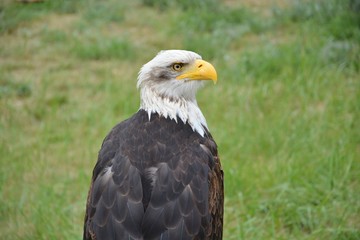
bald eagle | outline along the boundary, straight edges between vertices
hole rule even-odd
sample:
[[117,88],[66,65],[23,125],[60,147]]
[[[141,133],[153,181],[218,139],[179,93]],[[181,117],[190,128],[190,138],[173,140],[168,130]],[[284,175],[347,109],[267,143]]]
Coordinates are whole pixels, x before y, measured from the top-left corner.
[[215,239],[222,239],[223,211],[223,175],[217,150],[217,146],[208,129],[206,121],[197,103],[195,96],[198,89],[208,80],[217,81],[217,74],[214,67],[194,52],[181,50],[166,50],[159,53],[140,69],[137,86],[139,88],[141,101],[140,108],[133,116],[115,126],[104,140],[98,155],[98,160],[94,168],[86,208],[83,239],[109,240],[114,239],[160,240]]

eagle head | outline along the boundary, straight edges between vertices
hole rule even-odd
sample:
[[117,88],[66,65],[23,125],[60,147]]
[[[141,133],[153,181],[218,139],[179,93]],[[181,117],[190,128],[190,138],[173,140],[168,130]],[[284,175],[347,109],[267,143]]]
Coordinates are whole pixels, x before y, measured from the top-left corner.
[[190,100],[194,99],[196,92],[203,84],[207,80],[212,80],[215,84],[217,81],[217,74],[215,68],[209,63],[201,59],[201,56],[194,52],[182,50],[165,50],[160,52],[150,61],[141,68],[138,79],[138,88],[149,88],[156,93],[164,97],[167,97],[173,99],[184,98]]
[[174,119],[176,122],[179,117],[185,123],[190,124],[194,131],[198,132],[202,135],[205,133],[204,129],[207,128],[205,119],[198,106],[196,100],[196,92],[203,85],[205,81],[212,80],[215,84],[217,81],[217,74],[215,68],[209,63],[203,60],[200,55],[194,52],[182,50],[165,50],[160,52],[151,60],[142,67],[139,73],[137,86],[140,90],[141,105],[140,108],[148,112],[150,120],[152,113],[156,113],[166,118]]

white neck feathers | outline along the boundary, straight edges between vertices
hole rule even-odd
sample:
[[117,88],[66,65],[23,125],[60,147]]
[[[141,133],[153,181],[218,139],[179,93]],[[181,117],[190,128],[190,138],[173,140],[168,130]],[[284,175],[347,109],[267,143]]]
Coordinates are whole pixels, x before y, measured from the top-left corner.
[[160,95],[150,87],[143,87],[140,92],[141,98],[140,109],[145,110],[148,114],[150,121],[152,113],[157,113],[165,118],[169,118],[177,122],[177,119],[180,118],[185,124],[189,124],[193,130],[203,136],[208,128],[205,118],[202,113],[198,106],[195,98],[191,99],[180,98],[172,99],[168,97]]

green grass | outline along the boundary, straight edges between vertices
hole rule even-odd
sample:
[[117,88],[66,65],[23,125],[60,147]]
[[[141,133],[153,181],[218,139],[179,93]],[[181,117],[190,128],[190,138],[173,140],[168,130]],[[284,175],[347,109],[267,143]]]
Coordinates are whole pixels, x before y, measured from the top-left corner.
[[81,239],[86,197],[92,172],[102,140],[114,125],[130,116],[139,108],[139,96],[135,87],[137,74],[141,66],[160,50],[173,48],[194,50],[213,63],[218,70],[219,80],[217,86],[208,86],[199,92],[198,101],[218,144],[224,170],[226,191],[224,239],[316,239],[351,240],[360,239],[360,65],[359,1],[322,0],[312,1],[276,1],[254,4],[250,1],[220,3],[214,0],[204,2],[151,0],[123,3],[116,1],[63,1],[57,0],[34,4],[23,4],[7,1],[0,4],[0,239]]

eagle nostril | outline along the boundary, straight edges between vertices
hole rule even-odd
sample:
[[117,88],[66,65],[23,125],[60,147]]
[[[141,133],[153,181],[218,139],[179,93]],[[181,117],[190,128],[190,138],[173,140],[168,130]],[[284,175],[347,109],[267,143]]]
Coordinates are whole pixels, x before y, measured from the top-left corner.
[[197,67],[200,68],[204,65],[201,64]]

